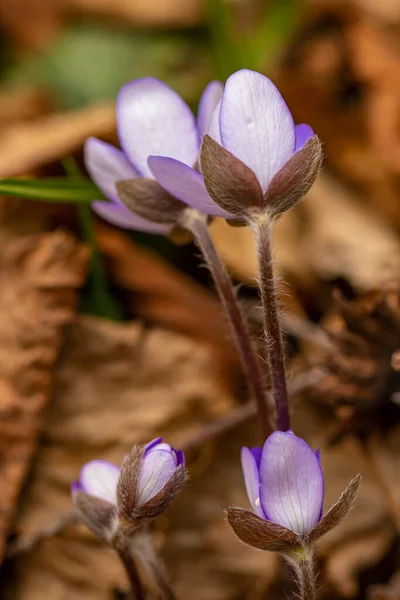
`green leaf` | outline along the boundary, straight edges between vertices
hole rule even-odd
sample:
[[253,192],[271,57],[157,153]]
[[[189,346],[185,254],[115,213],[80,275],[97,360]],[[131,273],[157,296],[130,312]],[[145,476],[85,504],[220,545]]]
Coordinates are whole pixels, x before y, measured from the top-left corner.
[[98,199],[107,200],[90,179],[79,177],[74,178],[58,177],[49,177],[38,179],[28,179],[20,178],[0,180],[0,194],[12,196],[17,196],[21,198],[41,200],[50,202],[71,203],[89,203]]
[[68,24],[45,51],[39,54],[30,54],[12,64],[5,75],[5,79],[10,83],[31,83],[50,90],[56,96],[59,106],[70,109],[75,109],[98,101],[114,100],[122,85],[133,79],[145,76],[153,76],[165,81],[190,101],[197,100],[206,77],[202,76],[204,59],[199,40],[193,33],[156,31],[140,31],[132,27],[113,27],[106,23],[95,23],[84,22]]

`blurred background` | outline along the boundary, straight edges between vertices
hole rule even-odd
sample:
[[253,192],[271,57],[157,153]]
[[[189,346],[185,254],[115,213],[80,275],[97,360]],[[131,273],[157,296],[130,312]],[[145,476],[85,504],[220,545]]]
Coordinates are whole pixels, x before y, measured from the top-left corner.
[[[400,598],[399,536],[400,524],[400,4],[399,0],[21,0],[0,0],[0,179],[0,248],[0,557],[0,598],[13,600],[89,600],[124,600],[127,585],[116,558],[82,526],[69,523],[70,485],[84,462],[96,457],[119,462],[131,445],[161,435],[188,452],[191,484],[154,527],[154,542],[166,561],[178,598],[196,600],[280,599],[293,593],[289,574],[277,556],[241,546],[225,523],[223,510],[230,504],[248,506],[239,463],[240,446],[260,443],[257,422],[245,408],[248,396],[241,367],[208,275],[193,244],[118,229],[90,215],[89,205],[65,199],[60,189],[34,179],[85,174],[81,147],[91,134],[117,145],[114,104],[117,92],[126,81],[143,76],[159,77],[177,90],[195,111],[203,88],[212,79],[225,80],[232,72],[245,67],[265,73],[278,85],[297,123],[308,122],[322,139],[326,156],[323,171],[308,196],[278,222],[274,235],[292,399],[293,428],[315,448],[320,446],[326,481],[326,509],[336,499],[352,476],[361,471],[364,479],[356,508],[344,523],[320,541],[318,552],[321,598],[391,600]],[[256,282],[257,265],[251,232],[215,219],[211,225],[212,235],[238,289],[257,340],[262,334]],[[21,535],[27,544],[15,545]]]

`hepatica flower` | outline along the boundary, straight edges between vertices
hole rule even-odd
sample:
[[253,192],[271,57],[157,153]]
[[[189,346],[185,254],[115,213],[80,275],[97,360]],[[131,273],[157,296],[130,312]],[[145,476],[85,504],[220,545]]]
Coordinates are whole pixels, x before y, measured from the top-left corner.
[[238,537],[248,544],[260,549],[289,553],[321,536],[337,524],[347,513],[355,497],[359,484],[359,477],[354,478],[338,501],[323,518],[322,516],[324,493],[324,480],[318,453],[314,452],[305,441],[290,432],[277,431],[270,435],[262,448],[242,448],[242,465],[247,493],[253,512],[244,509],[229,507],[228,519]]
[[322,157],[321,144],[309,125],[303,124],[295,125],[291,114],[277,87],[266,77],[250,70],[240,70],[228,78],[221,101],[214,113],[209,131],[204,140],[201,155],[201,168],[207,190],[217,205],[240,218],[251,220],[267,213],[274,218],[295,204],[308,190],[314,182],[320,168]]
[[[202,177],[197,170],[200,147],[204,134],[208,131],[213,114],[222,96],[223,85],[216,81],[209,83],[202,96],[196,121],[190,108],[177,93],[159,80],[151,78],[142,78],[128,83],[120,90],[117,100],[117,129],[122,151],[93,137],[86,141],[84,150],[85,162],[89,175],[111,202],[95,201],[92,206],[99,215],[118,226],[167,235],[174,227],[175,214],[168,210],[171,199],[168,192],[187,206],[209,208],[221,216],[227,216],[227,212],[215,205],[205,189]],[[167,207],[164,212],[156,211],[158,222],[144,218],[126,207],[119,198],[122,189],[125,204],[145,212],[148,207],[151,217],[154,204],[159,204],[161,209]],[[117,191],[117,182],[127,183]]]
[[145,446],[134,446],[132,450],[125,458],[121,468],[107,461],[94,460],[82,466],[79,481],[72,483],[72,491],[75,503],[82,519],[92,530],[103,538],[110,539],[115,533],[122,522],[136,526],[139,522],[156,517],[166,508],[183,486],[186,476],[183,453],[162,442],[162,438],[157,438]]

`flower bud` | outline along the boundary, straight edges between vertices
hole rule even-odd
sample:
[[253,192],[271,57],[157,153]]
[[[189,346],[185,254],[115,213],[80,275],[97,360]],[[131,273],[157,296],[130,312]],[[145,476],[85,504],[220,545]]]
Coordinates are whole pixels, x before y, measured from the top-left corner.
[[94,533],[107,540],[111,539],[121,525],[127,529],[135,527],[144,520],[151,519],[162,513],[181,490],[187,477],[182,451],[176,451],[169,445],[162,442],[162,438],[157,438],[145,446],[135,445],[125,458],[121,469],[115,465],[106,461],[95,460],[85,464],[81,470],[79,481],[72,483],[72,493],[79,517]]

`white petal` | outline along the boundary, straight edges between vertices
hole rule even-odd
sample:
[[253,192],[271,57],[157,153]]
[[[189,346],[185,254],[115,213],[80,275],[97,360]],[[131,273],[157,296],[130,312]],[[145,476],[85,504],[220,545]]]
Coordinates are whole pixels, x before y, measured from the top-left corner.
[[200,100],[197,121],[197,125],[200,143],[205,134],[209,133],[212,118],[216,108],[220,103],[224,88],[223,84],[218,81],[211,81],[205,89]]
[[264,192],[273,177],[289,159],[293,155],[295,147],[295,128],[291,113],[276,86],[266,77],[258,73],[247,70],[241,70],[231,76],[226,84],[221,106],[220,123],[221,138],[223,146],[248,166],[256,175]]
[[142,460],[141,470],[139,476],[137,489],[138,493],[137,502],[138,506],[143,505],[161,491],[162,489],[172,476],[176,469],[176,457],[172,454],[172,450],[161,449],[153,448],[147,455],[145,454]]
[[79,483],[82,491],[90,495],[100,498],[113,504],[116,504],[116,498],[117,486],[120,474],[120,469],[115,465],[107,461],[99,460],[94,460],[82,466]]
[[117,124],[119,137],[122,147],[131,161],[143,176],[152,176],[147,163],[148,156],[155,154],[175,158],[191,166],[196,162],[199,149],[197,130],[194,117],[189,107],[177,93],[160,81],[152,78],[142,78],[127,84],[120,90],[117,101]]
[[91,178],[94,182],[101,190],[107,198],[119,203],[116,187],[116,183],[121,180],[132,179],[138,177],[138,173],[133,167],[123,152],[110,144],[101,141],[96,138],[92,137],[86,140],[84,147],[84,157],[85,165]]

